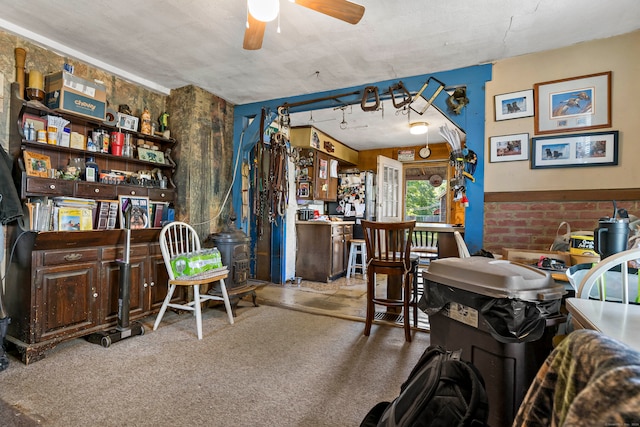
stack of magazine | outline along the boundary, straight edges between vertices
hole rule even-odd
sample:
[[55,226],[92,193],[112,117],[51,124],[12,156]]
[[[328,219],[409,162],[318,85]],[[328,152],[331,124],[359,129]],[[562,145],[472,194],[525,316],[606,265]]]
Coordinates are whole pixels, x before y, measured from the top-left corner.
[[42,198],[33,198],[26,204],[29,215],[29,225],[31,230],[36,231],[70,231],[93,230],[93,223],[94,211],[96,207],[95,200],[70,197],[56,197],[52,199],[44,197]]
[[95,200],[70,197],[55,197],[52,215],[52,221],[53,225],[52,230],[57,231],[68,231],[93,230],[93,212],[96,206]]

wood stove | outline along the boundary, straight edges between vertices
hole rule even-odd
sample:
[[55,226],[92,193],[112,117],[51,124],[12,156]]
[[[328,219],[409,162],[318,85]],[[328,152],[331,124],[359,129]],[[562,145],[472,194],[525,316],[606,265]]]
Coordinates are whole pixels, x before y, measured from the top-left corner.
[[[255,285],[248,285],[250,259],[249,254],[249,244],[250,240],[246,234],[235,226],[236,217],[233,211],[225,228],[221,232],[210,234],[202,246],[209,247],[217,247],[221,254],[222,264],[228,267],[229,271],[229,276],[225,281],[225,285],[232,305],[232,309],[234,316],[239,300],[247,295],[252,295],[253,306],[258,306],[256,300]],[[209,290],[208,294],[221,295],[219,284],[218,283]]]

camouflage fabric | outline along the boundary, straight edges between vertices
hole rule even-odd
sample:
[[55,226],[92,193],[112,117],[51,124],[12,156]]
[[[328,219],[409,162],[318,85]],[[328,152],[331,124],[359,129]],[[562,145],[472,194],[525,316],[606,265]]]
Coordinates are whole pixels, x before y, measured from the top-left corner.
[[578,330],[568,335],[549,356],[538,372],[515,418],[513,426],[636,426],[640,425],[640,353],[613,339],[591,330]]

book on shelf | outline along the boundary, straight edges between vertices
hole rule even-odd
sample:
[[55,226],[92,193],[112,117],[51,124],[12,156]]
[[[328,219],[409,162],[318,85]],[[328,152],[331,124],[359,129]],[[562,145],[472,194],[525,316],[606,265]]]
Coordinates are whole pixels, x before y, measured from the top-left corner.
[[151,207],[152,227],[159,228],[164,225],[163,219],[166,215],[165,212],[169,206],[169,202],[151,202]]
[[58,231],[68,231],[91,230],[93,229],[93,221],[92,210],[89,208],[63,207],[58,207]]
[[119,214],[119,202],[117,201],[110,201],[109,206],[106,229],[115,229],[116,227]]
[[106,230],[107,228],[108,219],[110,203],[111,202],[102,200],[97,202],[98,206],[94,222],[94,229],[99,230]]
[[56,206],[73,207],[86,208],[84,207],[92,208],[96,205],[96,201],[92,199],[88,199],[78,198],[72,197],[63,196],[59,197],[56,197],[53,199]]

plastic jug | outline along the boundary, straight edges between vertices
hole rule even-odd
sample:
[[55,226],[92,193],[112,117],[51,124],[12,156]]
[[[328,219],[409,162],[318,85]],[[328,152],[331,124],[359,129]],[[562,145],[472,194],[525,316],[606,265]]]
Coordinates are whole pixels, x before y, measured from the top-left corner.
[[594,230],[594,243],[595,249],[600,255],[602,259],[614,254],[627,250],[629,230],[629,218],[601,218],[599,221],[599,227]]

